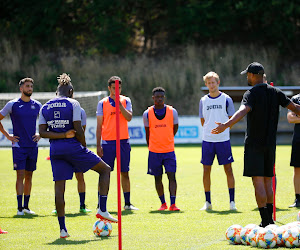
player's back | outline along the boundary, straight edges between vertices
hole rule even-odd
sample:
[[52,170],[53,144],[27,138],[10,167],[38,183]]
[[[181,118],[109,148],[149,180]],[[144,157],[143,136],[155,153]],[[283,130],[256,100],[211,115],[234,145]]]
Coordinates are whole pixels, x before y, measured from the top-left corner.
[[[55,98],[49,101],[42,107],[41,114],[44,118],[47,123],[49,131],[60,133],[64,133],[73,128],[74,130],[73,121],[81,120],[81,111],[80,104],[76,100],[69,98],[61,97],[59,98]],[[50,140],[50,155],[59,154],[65,154],[73,152],[76,146],[81,145],[78,140],[74,137],[75,138],[53,139]]]

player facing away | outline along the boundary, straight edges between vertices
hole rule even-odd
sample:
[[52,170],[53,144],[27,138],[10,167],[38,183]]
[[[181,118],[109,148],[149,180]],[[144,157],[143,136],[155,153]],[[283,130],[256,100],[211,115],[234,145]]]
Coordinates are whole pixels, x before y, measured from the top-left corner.
[[217,156],[219,165],[224,165],[224,170],[227,177],[227,184],[229,189],[230,205],[230,210],[236,210],[234,198],[235,188],[235,181],[231,164],[234,161],[231,150],[229,127],[223,132],[219,134],[212,134],[211,130],[216,127],[216,121],[221,122],[227,121],[234,113],[234,107],[232,99],[226,94],[219,91],[220,78],[215,72],[208,72],[203,78],[205,84],[209,91],[209,93],[200,99],[199,106],[199,115],[203,129],[202,156],[201,162],[203,165],[203,184],[205,193],[206,201],[201,210],[212,210],[211,195],[211,168],[216,154]]
[[213,134],[221,133],[226,129],[232,126],[243,118],[247,113],[247,128],[245,138],[244,165],[244,176],[252,177],[256,200],[260,214],[262,220],[260,226],[264,227],[274,223],[272,216],[273,210],[273,193],[272,186],[273,168],[275,161],[276,137],[279,113],[279,106],[285,107],[291,110],[298,115],[300,115],[300,106],[290,101],[281,90],[263,82],[264,67],[259,63],[253,62],[240,74],[247,74],[248,84],[253,87],[245,92],[240,108],[229,120],[223,123],[217,123],[219,126],[212,130]]
[[174,148],[174,137],[178,130],[178,112],[171,106],[164,104],[165,90],[161,87],[157,87],[152,90],[152,98],[154,101],[154,105],[148,108],[143,114],[143,118],[146,134],[146,139],[149,151],[148,162],[148,174],[153,175],[155,179],[155,185],[157,193],[161,202],[161,207],[157,210],[164,210],[168,209],[165,199],[163,183],[162,184],[163,165],[164,167],[169,180],[170,204],[169,211],[181,211],[175,204],[176,198],[177,184],[175,175],[177,166]]
[[[295,124],[294,129],[292,144],[292,150],[291,155],[290,166],[294,166],[294,178],[293,176],[295,195],[295,202],[291,205],[288,207],[300,207],[300,156],[299,152],[300,148],[300,117],[295,114],[294,112],[290,111],[287,115],[287,119],[289,123]],[[296,104],[300,104],[300,94],[296,94],[298,95],[293,96],[291,100]]]
[[[16,184],[17,202],[18,206],[17,215],[24,215],[24,213],[30,214],[34,214],[36,213],[29,209],[29,203],[32,185],[32,177],[33,173],[36,169],[36,166],[38,154],[38,147],[37,143],[40,138],[39,134],[36,134],[36,123],[40,108],[42,107],[41,103],[31,98],[33,91],[33,86],[34,80],[31,78],[25,78],[19,81],[19,86],[21,94],[21,98],[14,99],[8,102],[0,112],[0,120],[2,120],[6,115],[10,114],[13,128],[13,135],[10,135],[4,128],[1,122],[0,123],[0,130],[8,140],[12,141],[12,147],[14,170],[16,170],[17,175]],[[24,196],[24,204],[23,201],[23,194]]]
[[96,216],[103,219],[113,222],[117,222],[117,219],[113,218],[106,209],[107,197],[110,179],[110,167],[104,162],[94,153],[86,148],[86,144],[84,132],[81,123],[81,108],[79,102],[71,98],[73,94],[73,86],[71,82],[71,78],[64,73],[58,77],[57,97],[48,101],[41,109],[40,113],[39,128],[41,137],[50,139],[50,158],[52,167],[53,179],[55,183],[55,201],[60,229],[60,237],[63,238],[69,237],[65,224],[65,205],[64,196],[66,180],[72,179],[74,172],[85,172],[91,169],[99,173],[101,178],[99,183],[101,192],[100,207]]
[[[77,181],[77,187],[79,196],[80,204],[79,212],[82,213],[87,213],[92,212],[89,208],[88,210],[85,204],[86,191],[86,187],[83,173],[81,172],[75,172],[75,174]],[[81,122],[83,130],[85,133],[86,125],[86,113],[84,109],[82,107],[81,109]],[[51,212],[56,214],[57,213],[56,209],[55,209]]]
[[[122,87],[122,81],[120,77],[116,76],[112,76],[108,81],[108,88],[110,95],[100,100],[97,106],[97,127],[96,131],[97,145],[97,154],[110,166],[112,171],[114,170],[114,164],[116,156],[116,124],[115,91],[115,81],[119,79],[119,93],[121,93]],[[129,142],[128,122],[132,120],[132,106],[130,98],[120,95],[120,140],[121,162],[121,182],[125,203],[124,210],[140,210],[130,203],[130,181],[129,174],[130,154],[131,148]]]

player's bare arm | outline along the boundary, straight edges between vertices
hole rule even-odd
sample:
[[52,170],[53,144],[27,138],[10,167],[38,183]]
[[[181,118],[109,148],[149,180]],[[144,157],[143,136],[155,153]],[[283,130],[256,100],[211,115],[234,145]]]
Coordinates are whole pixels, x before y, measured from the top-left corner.
[[39,134],[37,132],[36,134],[32,136],[34,142],[38,142],[41,138]]
[[205,120],[204,118],[200,118],[201,124],[203,126],[204,126]]
[[104,156],[103,155],[103,149],[101,145],[101,141],[102,129],[103,120],[103,116],[97,116],[97,125],[96,132],[97,148],[97,155],[100,157]]
[[174,124],[173,126],[173,130],[174,136],[175,136],[178,130],[179,125],[178,124]]
[[292,102],[290,102],[288,106],[285,108],[287,108],[292,111],[297,115],[300,116],[300,105],[296,104]]
[[217,134],[221,133],[226,129],[229,127],[231,127],[242,119],[247,113],[251,111],[251,109],[250,107],[245,105],[241,105],[238,111],[226,122],[222,124],[223,123],[216,123],[218,126],[210,132],[213,134]]
[[20,138],[17,136],[12,136],[6,131],[1,122],[1,121],[4,117],[1,113],[0,116],[0,130],[7,139],[14,143],[19,141],[18,139]]
[[82,144],[82,146],[86,147],[86,143],[85,136],[81,123],[81,121],[73,121],[73,125],[76,132],[75,136],[78,141]]
[[300,117],[297,116],[294,112],[290,111],[287,113],[287,118],[288,122],[292,124],[296,124],[300,123]]
[[146,137],[146,141],[149,148],[149,138],[150,134],[149,127],[145,127]]
[[73,129],[69,130],[66,132],[59,133],[48,131],[47,132],[48,125],[46,124],[40,124],[39,127],[39,133],[42,138],[56,139],[71,138],[75,137],[76,131]]

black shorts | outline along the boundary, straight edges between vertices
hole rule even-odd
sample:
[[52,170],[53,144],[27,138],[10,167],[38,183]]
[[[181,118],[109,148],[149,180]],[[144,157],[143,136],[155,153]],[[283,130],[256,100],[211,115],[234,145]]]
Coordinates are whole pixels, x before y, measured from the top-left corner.
[[300,143],[299,141],[295,142],[293,141],[292,145],[292,149],[291,156],[290,166],[296,167],[300,167]]
[[261,146],[245,144],[244,159],[244,171],[243,175],[246,176],[250,177],[254,176],[273,177],[273,169],[275,161],[275,158],[276,146],[265,146],[263,147]]

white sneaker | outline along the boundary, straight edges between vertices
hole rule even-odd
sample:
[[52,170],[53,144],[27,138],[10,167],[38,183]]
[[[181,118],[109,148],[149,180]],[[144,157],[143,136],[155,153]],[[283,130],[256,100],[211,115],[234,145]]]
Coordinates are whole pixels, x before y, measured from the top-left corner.
[[204,205],[200,210],[203,210],[201,211],[206,210],[212,210],[212,206],[211,203],[210,203],[206,201]]
[[138,208],[131,204],[129,205],[125,205],[124,208],[126,210],[140,210]]
[[111,222],[116,222],[117,224],[118,220],[111,216],[109,212],[108,211],[102,212],[99,208],[98,211],[96,215],[97,218],[110,221]]
[[230,203],[230,210],[237,210],[236,205],[235,207],[235,203],[236,202],[232,201]]
[[66,232],[63,228],[60,232],[60,238],[65,238],[70,237],[70,236],[67,231]]
[[21,210],[17,210],[17,215],[23,216],[24,214],[24,210],[19,211]]
[[23,211],[27,214],[29,214],[34,215],[35,213],[35,212],[29,209],[25,209],[24,207]]

